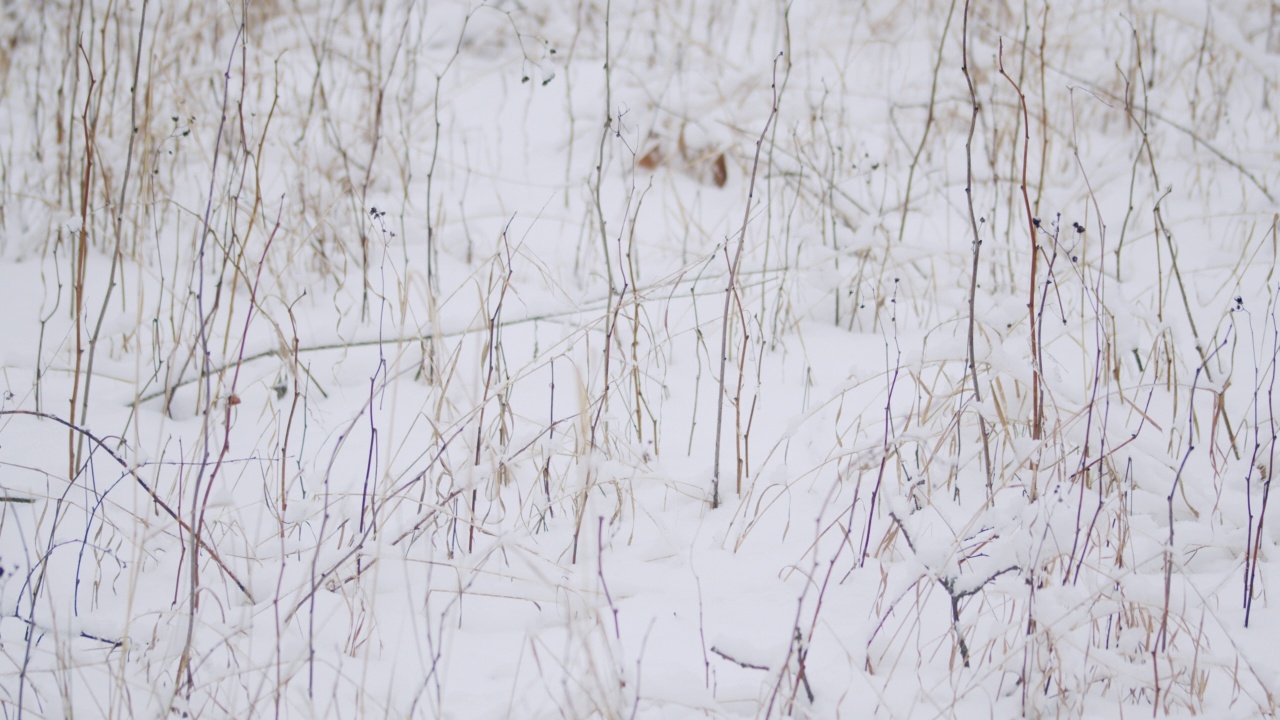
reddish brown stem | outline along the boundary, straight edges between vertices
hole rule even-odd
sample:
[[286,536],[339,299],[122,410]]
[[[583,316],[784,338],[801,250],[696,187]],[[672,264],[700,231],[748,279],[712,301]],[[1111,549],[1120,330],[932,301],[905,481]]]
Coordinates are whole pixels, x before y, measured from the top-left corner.
[[1027,175],[1028,153],[1030,143],[1029,118],[1024,94],[1015,80],[1007,74],[1003,65],[1003,42],[1001,38],[998,51],[999,72],[1013,87],[1018,96],[1023,116],[1024,135],[1022,169],[1020,188],[1024,202],[1031,243],[1031,268],[1028,298],[1028,311],[1032,365],[1032,438],[1038,440],[1042,438],[1042,393],[1040,377],[1041,365],[1041,356],[1036,325],[1035,297],[1038,255],[1035,220],[1032,211],[1027,188]]

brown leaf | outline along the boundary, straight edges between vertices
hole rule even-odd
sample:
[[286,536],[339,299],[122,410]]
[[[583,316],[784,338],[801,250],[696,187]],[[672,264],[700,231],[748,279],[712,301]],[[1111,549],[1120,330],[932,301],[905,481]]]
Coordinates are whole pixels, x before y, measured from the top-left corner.
[[712,165],[712,181],[718,187],[724,187],[727,181],[727,165],[724,153],[722,152],[717,156]]
[[649,170],[653,170],[664,161],[664,154],[659,145],[655,145],[645,153],[637,162],[640,167]]

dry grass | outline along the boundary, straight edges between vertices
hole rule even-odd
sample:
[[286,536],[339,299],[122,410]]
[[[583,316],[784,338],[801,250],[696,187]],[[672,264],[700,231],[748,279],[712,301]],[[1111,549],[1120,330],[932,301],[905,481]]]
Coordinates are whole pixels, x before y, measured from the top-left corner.
[[334,3],[304,0],[190,6],[65,0],[5,9],[0,34],[0,236],[4,398],[0,413],[0,705],[11,716],[633,716],[1013,715],[1275,714],[1268,589],[1277,532],[1267,515],[1274,454],[1277,323],[1276,103],[1280,14],[1272,2],[1195,11],[1158,4],[870,3],[841,8],[707,2]]

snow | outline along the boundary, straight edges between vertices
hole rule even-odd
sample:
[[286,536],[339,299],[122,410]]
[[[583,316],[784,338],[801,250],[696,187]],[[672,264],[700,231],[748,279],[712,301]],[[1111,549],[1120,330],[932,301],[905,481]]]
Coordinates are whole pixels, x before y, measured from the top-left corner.
[[[1276,567],[1280,526],[1271,516],[1280,290],[1275,272],[1280,17],[1268,3],[973,3],[930,0],[821,4],[608,1],[151,3],[86,1],[5,5],[0,35],[0,707],[6,717],[202,717],[679,718],[1271,716],[1280,696]],[[973,136],[963,40],[979,110]]]

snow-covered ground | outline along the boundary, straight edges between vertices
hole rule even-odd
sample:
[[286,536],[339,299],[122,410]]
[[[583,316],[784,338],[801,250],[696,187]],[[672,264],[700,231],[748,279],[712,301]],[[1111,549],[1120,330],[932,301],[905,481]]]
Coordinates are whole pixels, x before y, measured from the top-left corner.
[[0,4],[0,709],[11,717],[824,718],[1266,716],[1280,708],[1280,525],[1267,495],[1276,457],[1280,129],[1280,7],[1273,0],[1084,2],[613,0],[147,2],[143,0],[53,0]]

